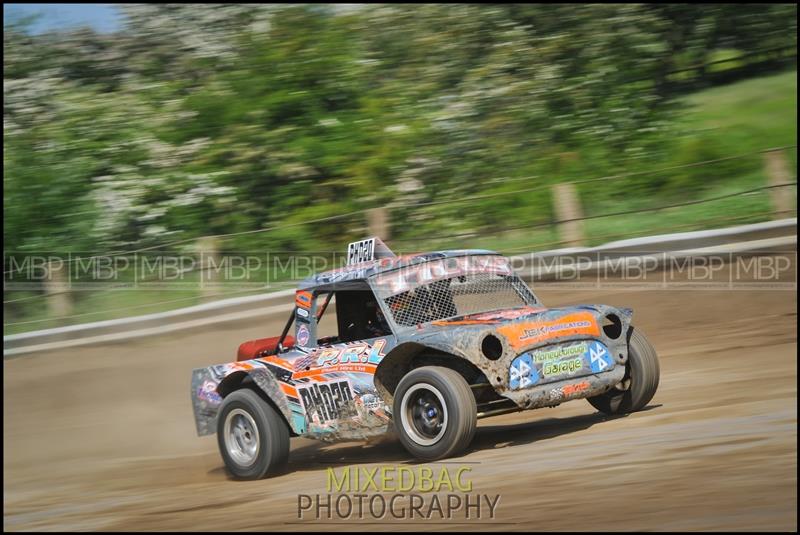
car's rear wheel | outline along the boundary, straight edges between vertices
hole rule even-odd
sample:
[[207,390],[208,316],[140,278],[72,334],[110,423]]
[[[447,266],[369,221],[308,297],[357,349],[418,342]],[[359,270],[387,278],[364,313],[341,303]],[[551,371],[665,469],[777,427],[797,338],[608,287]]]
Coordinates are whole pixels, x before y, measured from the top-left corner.
[[431,461],[452,456],[464,450],[470,443],[475,433],[477,418],[477,412],[475,399],[467,382],[459,373],[451,369],[437,366],[426,366],[411,371],[400,382],[394,394],[393,411],[393,419],[401,442],[410,453],[421,460]]
[[615,387],[605,393],[598,396],[587,398],[590,404],[598,410],[607,414],[623,414],[638,411],[645,407],[653,397],[659,384],[660,370],[656,351],[641,331],[633,330],[630,338],[626,371],[622,384],[628,388],[621,390]]
[[225,398],[218,414],[217,425],[218,446],[228,472],[237,479],[260,479],[283,468],[288,460],[289,448],[289,432],[288,427],[276,410],[255,391],[245,388],[232,393]]

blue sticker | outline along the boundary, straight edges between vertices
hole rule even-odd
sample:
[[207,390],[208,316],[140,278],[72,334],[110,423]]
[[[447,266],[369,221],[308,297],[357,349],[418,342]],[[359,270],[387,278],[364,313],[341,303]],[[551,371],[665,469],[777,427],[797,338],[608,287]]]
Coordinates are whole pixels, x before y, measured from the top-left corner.
[[590,364],[591,368],[594,373],[600,373],[606,371],[614,366],[614,362],[607,348],[602,343],[594,341],[589,344],[587,351],[587,355],[590,360]]
[[513,361],[509,370],[509,381],[511,389],[516,389],[525,388],[534,384],[539,380],[539,374],[533,363],[532,357],[528,352],[518,357]]
[[306,325],[301,325],[297,331],[297,342],[299,346],[306,346],[308,343],[310,338],[310,334],[308,329]]

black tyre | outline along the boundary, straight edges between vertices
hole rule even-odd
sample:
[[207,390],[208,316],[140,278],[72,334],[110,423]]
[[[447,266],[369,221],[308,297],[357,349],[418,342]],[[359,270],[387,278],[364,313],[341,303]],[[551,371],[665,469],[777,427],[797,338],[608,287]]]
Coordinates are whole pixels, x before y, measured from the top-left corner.
[[288,460],[290,441],[289,430],[285,422],[272,406],[255,391],[245,388],[232,393],[225,398],[219,412],[217,420],[217,433],[219,449],[227,470],[234,478],[246,480],[260,479],[283,468]]
[[629,344],[628,360],[626,364],[626,371],[623,382],[629,382],[627,390],[620,390],[613,388],[604,394],[587,399],[591,405],[600,411],[609,414],[623,414],[638,411],[645,407],[653,397],[658,387],[660,374],[658,358],[655,350],[643,333],[637,330],[633,330]]
[[435,366],[426,366],[411,371],[401,380],[394,394],[393,411],[393,418],[400,440],[406,449],[416,458],[427,461],[432,461],[452,456],[464,450],[469,444],[474,436],[477,422],[477,412],[475,399],[467,382],[458,372],[447,368]]

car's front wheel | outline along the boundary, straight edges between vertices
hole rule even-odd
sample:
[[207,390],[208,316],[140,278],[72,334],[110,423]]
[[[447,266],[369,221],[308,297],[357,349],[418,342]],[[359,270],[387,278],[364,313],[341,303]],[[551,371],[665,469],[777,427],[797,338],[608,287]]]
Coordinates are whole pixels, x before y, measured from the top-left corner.
[[457,371],[437,366],[426,366],[411,371],[401,380],[394,394],[393,411],[393,419],[401,442],[410,453],[421,460],[432,461],[452,456],[464,450],[470,443],[475,433],[477,418],[477,412],[475,399],[467,382]]
[[653,397],[658,387],[660,375],[660,369],[657,355],[655,350],[643,333],[634,329],[630,338],[626,371],[622,384],[627,389],[621,390],[616,387],[598,396],[587,398],[590,404],[598,410],[607,414],[623,414],[638,411],[645,407]]
[[282,468],[288,460],[289,448],[289,432],[288,427],[276,410],[254,390],[246,388],[232,393],[225,398],[218,414],[217,425],[218,446],[228,472],[237,479],[259,479]]

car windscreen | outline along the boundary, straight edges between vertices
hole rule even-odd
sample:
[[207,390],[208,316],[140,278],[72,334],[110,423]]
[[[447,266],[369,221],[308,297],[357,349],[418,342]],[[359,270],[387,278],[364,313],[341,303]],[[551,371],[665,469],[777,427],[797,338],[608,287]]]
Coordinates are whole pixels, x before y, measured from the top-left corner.
[[472,257],[459,257],[439,259],[380,274],[373,277],[373,287],[396,324],[402,328],[453,317],[536,304],[535,298],[526,285],[513,273],[505,257],[484,255]]

